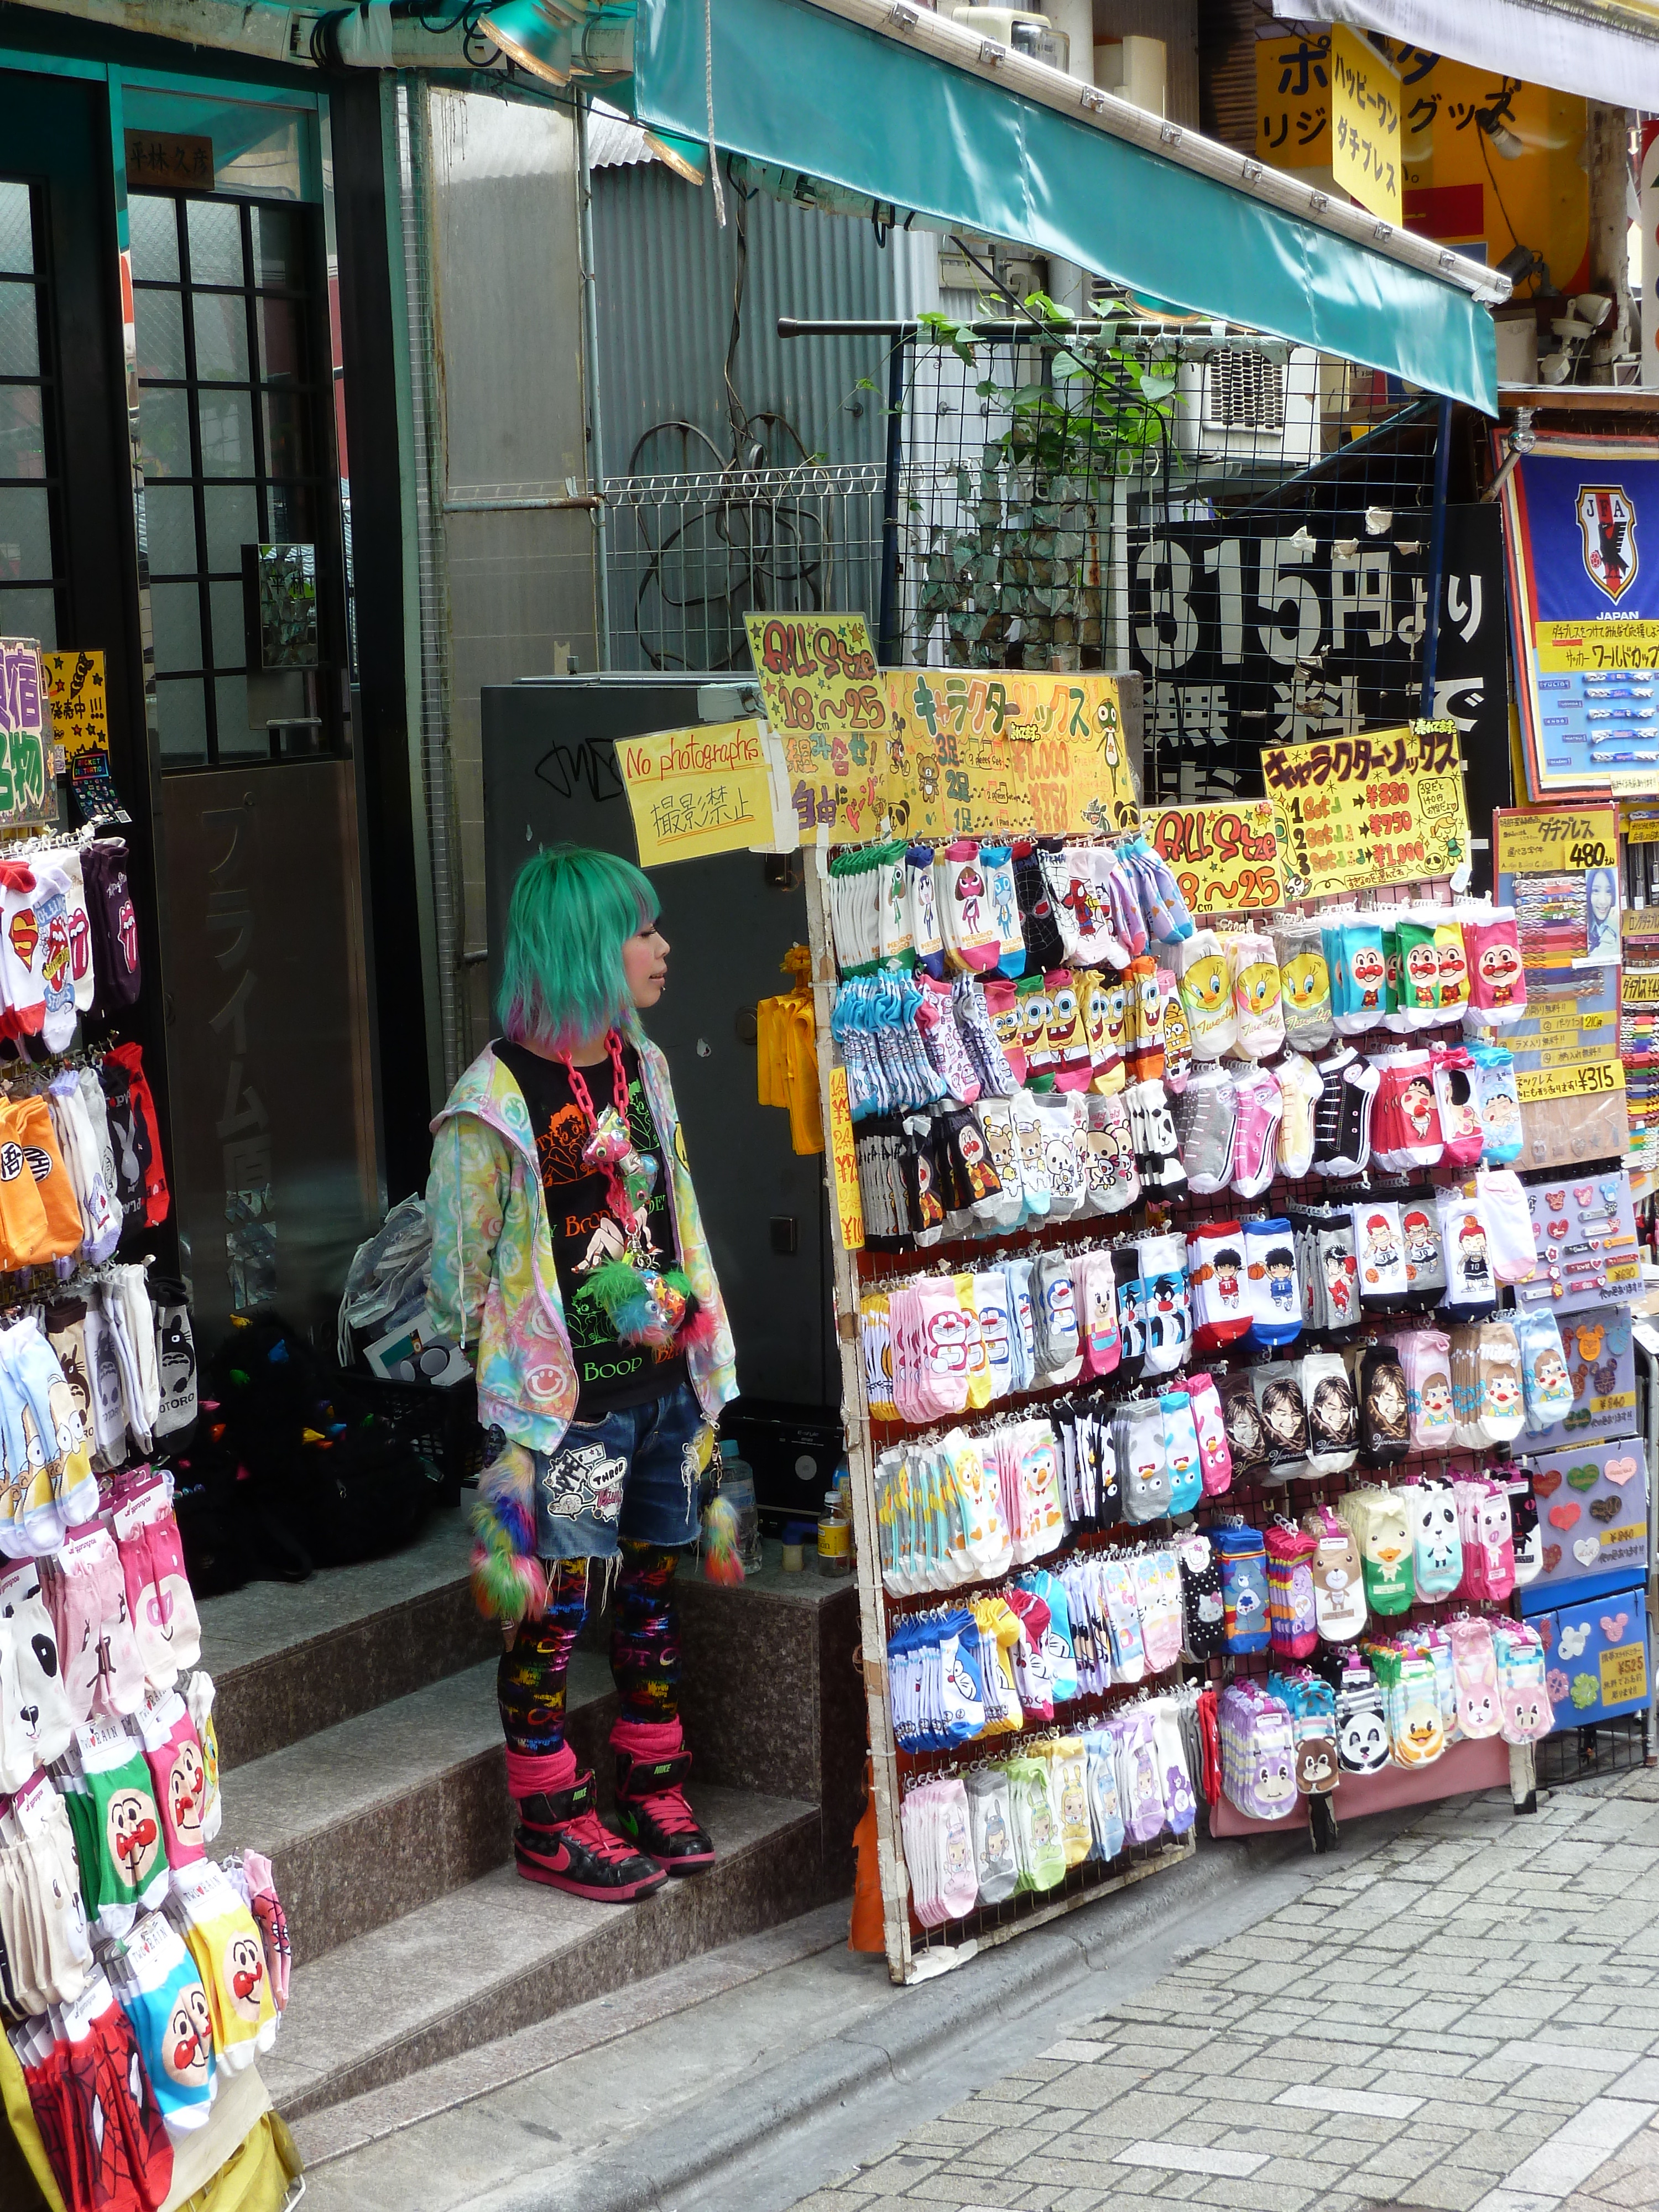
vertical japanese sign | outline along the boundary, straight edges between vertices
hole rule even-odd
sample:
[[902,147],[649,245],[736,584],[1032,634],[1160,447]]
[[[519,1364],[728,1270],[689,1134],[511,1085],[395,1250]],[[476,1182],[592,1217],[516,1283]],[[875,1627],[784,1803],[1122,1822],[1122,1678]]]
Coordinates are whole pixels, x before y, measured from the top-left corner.
[[835,1066],[829,1072],[830,1112],[829,1148],[835,1180],[842,1248],[849,1251],[863,1248],[865,1234],[854,1125],[851,1115],[847,1073],[843,1066]]
[[768,721],[783,745],[790,796],[804,841],[819,832],[834,843],[868,841],[878,836],[885,804],[887,700],[864,616],[858,614],[790,616],[750,613],[745,617],[746,630]]
[[225,1074],[222,1105],[214,1127],[222,1149],[227,1274],[233,1310],[246,1313],[275,1298],[278,1282],[270,1116],[256,1078],[260,1041],[249,1014],[260,980],[251,957],[254,939],[254,887],[258,874],[258,811],[245,805],[204,810],[203,830],[224,842],[222,853],[207,871],[206,928],[215,963],[224,976],[225,1001],[206,1018]]
[[682,728],[617,741],[617,754],[633,817],[641,866],[651,867],[678,860],[708,856],[775,842],[769,768],[759,721],[744,720]]
[[46,709],[40,650],[33,640],[0,639],[0,827],[45,824],[56,819],[56,791],[48,770]]
[[1456,887],[1468,881],[1469,836],[1455,726],[1444,720],[1292,748],[1263,747],[1261,759],[1268,797],[1273,804],[1285,895],[1297,899],[1449,878]]
[[1334,180],[1369,210],[1397,227],[1402,221],[1401,78],[1362,35],[1340,25],[1332,33],[1329,63],[1331,103],[1331,158]]

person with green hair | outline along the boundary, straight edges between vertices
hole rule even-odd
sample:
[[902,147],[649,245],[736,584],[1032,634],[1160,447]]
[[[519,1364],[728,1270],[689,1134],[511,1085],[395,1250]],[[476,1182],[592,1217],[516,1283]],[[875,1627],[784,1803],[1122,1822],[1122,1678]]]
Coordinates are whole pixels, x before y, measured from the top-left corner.
[[[592,1899],[628,1902],[714,1862],[714,1846],[684,1794],[690,1764],[677,1706],[679,1651],[672,1583],[678,1556],[698,1535],[702,1486],[713,1456],[714,1422],[736,1389],[732,1340],[699,1216],[665,1063],[639,1019],[664,994],[668,952],[655,891],[640,869],[610,854],[563,845],[542,850],[520,871],[510,904],[497,1009],[503,1032],[464,1073],[435,1121],[428,1201],[434,1237],[428,1290],[434,1321],[475,1359],[481,1419],[493,1445],[474,1511],[473,1593],[507,1635],[497,1680],[509,1789],[518,1806],[514,1858],[522,1876]],[[592,1770],[581,1771],[564,1735],[566,1671],[588,1607],[592,1562],[617,1581],[610,1656],[621,1704],[611,1740],[617,1763],[617,1826],[597,1815]]]

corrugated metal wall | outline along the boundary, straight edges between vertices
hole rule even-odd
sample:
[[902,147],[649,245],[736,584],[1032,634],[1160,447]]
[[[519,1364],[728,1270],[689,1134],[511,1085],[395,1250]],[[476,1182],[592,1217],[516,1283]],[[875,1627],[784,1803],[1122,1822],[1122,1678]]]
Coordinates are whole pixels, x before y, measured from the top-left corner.
[[1096,39],[1140,35],[1163,40],[1166,47],[1167,112],[1170,118],[1188,127],[1198,128],[1200,118],[1200,52],[1199,0],[1096,0],[1094,14]]
[[[594,212],[605,471],[609,476],[719,468],[732,456],[732,429],[723,373],[730,332],[739,242],[734,224],[717,228],[711,190],[690,185],[657,161],[595,172]],[[778,316],[872,319],[909,315],[937,306],[937,240],[930,234],[891,233],[884,248],[871,225],[793,208],[760,194],[747,203],[748,264],[733,380],[745,415],[779,414],[795,428],[805,451],[836,463],[880,459],[885,448],[884,340],[779,340]],[[659,438],[635,458],[640,441],[653,426],[673,419],[693,422],[718,449]],[[792,441],[770,435],[768,453],[775,466],[799,458]],[[874,394],[855,389],[865,376],[879,386]]]

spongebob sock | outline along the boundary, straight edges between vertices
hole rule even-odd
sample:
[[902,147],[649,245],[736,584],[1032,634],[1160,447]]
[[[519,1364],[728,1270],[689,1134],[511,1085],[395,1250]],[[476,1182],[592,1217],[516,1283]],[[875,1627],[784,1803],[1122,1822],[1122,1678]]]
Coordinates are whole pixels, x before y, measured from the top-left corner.
[[678,1719],[679,1635],[672,1585],[679,1554],[676,1548],[624,1540],[621,1540],[621,1566],[611,1647],[611,1664],[621,1701],[620,1720],[648,1723],[675,1723]]
[[561,1561],[549,1575],[549,1597],[545,1614],[520,1625],[513,1645],[498,1662],[497,1696],[503,1730],[509,1753],[534,1759],[556,1754],[563,1750],[567,1675],[570,1657],[586,1614],[587,1560],[578,1559]]

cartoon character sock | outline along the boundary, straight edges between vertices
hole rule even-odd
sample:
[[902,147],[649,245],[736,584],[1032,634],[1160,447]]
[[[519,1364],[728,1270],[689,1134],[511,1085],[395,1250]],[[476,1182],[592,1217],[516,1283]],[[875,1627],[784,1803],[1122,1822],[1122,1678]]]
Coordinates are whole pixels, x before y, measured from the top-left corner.
[[141,1746],[117,1723],[96,1719],[76,1729],[88,1801],[83,1809],[68,1800],[72,1821],[77,1824],[76,1841],[87,1915],[106,1936],[125,1936],[139,1909],[157,1909],[167,1893],[169,1875],[158,1808]]
[[112,1969],[116,1995],[131,2025],[155,2099],[169,2134],[180,2139],[206,2126],[216,2083],[210,2008],[198,1969],[174,1929],[161,1915],[149,1911],[140,1919],[125,1942],[118,1969]]
[[1267,1059],[1282,1048],[1286,1040],[1280,1000],[1280,978],[1271,939],[1258,931],[1248,930],[1231,933],[1225,941],[1237,1024],[1236,1051],[1247,1060]]
[[497,1662],[497,1699],[508,1753],[532,1758],[552,1757],[563,1750],[567,1675],[571,1656],[587,1613],[587,1561],[568,1559],[548,1574],[548,1604],[542,1618],[520,1622],[513,1645]]
[[205,1802],[205,1761],[191,1721],[178,1693],[170,1692],[144,1709],[139,1718],[142,1738],[161,1815],[167,1858],[174,1871],[206,1857],[202,1830],[202,1815]]
[[201,1634],[199,1616],[188,1579],[176,1518],[161,1486],[143,1500],[143,1534],[149,1553],[159,1615],[155,1625],[167,1642],[175,1665],[182,1670],[196,1667],[200,1656]]
[[1387,1308],[1404,1303],[1409,1290],[1399,1206],[1392,1201],[1372,1199],[1353,1207],[1360,1294],[1363,1307]]
[[1489,1167],[1509,1166],[1519,1158],[1522,1139],[1513,1054],[1501,1045],[1476,1042],[1469,1048],[1474,1065],[1483,1136],[1482,1161]]
[[1223,1595],[1225,1649],[1236,1656],[1246,1656],[1267,1650],[1269,1622],[1265,1546],[1261,1532],[1249,1526],[1224,1523],[1212,1530],[1212,1539],[1219,1558]]
[[1463,915],[1462,927],[1468,961],[1468,1005],[1463,1017],[1468,1026],[1504,1028],[1524,1019],[1528,1007],[1526,976],[1519,943],[1516,913],[1512,908],[1499,907],[1489,909],[1471,909]]
[[1273,949],[1281,975],[1281,1003],[1286,1043],[1297,1054],[1312,1053],[1329,1043],[1334,1034],[1330,978],[1324,954],[1322,933],[1317,920],[1291,914],[1274,920],[1271,930]]
[[1468,1050],[1462,1046],[1436,1048],[1431,1054],[1431,1075],[1439,1112],[1444,1164],[1461,1170],[1472,1169],[1480,1158],[1485,1139],[1474,1082],[1474,1064]]
[[1170,1510],[1170,1485],[1165,1454],[1164,1419],[1160,1406],[1155,1401],[1134,1401],[1117,1408],[1113,1425],[1118,1476],[1124,1503],[1124,1519],[1140,1524],[1165,1517]]
[[1547,1311],[1517,1314],[1512,1322],[1522,1359],[1526,1428],[1534,1435],[1559,1424],[1571,1409],[1574,1394],[1559,1329],[1554,1314]]
[[1206,1352],[1218,1350],[1243,1336],[1249,1328],[1254,1306],[1248,1281],[1243,1224],[1235,1221],[1205,1224],[1189,1231],[1186,1248],[1194,1348]]
[[1455,1186],[1439,1191],[1437,1200],[1442,1244],[1448,1281],[1443,1304],[1449,1310],[1462,1310],[1465,1316],[1474,1311],[1489,1312],[1497,1302],[1498,1291],[1490,1251],[1490,1229],[1480,1194],[1469,1199]]
[[183,1938],[208,1996],[217,2063],[228,2074],[241,2071],[274,2043],[277,2023],[260,1936],[246,1904],[238,1897],[222,1870],[210,1859],[174,1873],[167,1905],[167,1916]]
[[165,1692],[173,1690],[179,1668],[163,1631],[162,1607],[149,1548],[140,1528],[124,1540],[118,1535],[117,1546],[129,1617],[132,1624],[147,1682],[152,1692]]
[[1141,1279],[1144,1285],[1146,1346],[1145,1371],[1149,1376],[1172,1372],[1184,1359],[1191,1336],[1191,1319],[1186,1273],[1184,1238],[1176,1233],[1161,1233],[1139,1239]]
[[63,1684],[56,1632],[42,1595],[40,1566],[29,1560],[0,1575],[0,1683],[3,1683],[4,1705],[0,1710],[0,1789],[21,1790],[37,1768],[59,1757],[69,1746],[75,1723]]
[[1407,1028],[1413,1030],[1432,1027],[1439,1018],[1438,954],[1434,936],[1438,918],[1432,908],[1413,908],[1400,915],[1396,926],[1399,961],[1399,1010]]
[[1193,1053],[1201,1060],[1218,1060],[1233,1049],[1237,1041],[1237,1018],[1233,1002],[1231,975],[1221,939],[1212,929],[1201,927],[1178,946],[1175,957],[1179,991]]
[[217,1836],[222,1820],[222,1809],[219,1780],[219,1751],[212,1711],[216,1692],[211,1677],[198,1667],[189,1677],[184,1693],[185,1705],[200,1744],[204,1763],[204,1799],[200,1826],[204,1842],[210,1842]]
[[968,1775],[965,1784],[978,1900],[988,1905],[1001,1903],[1014,1893],[1018,1877],[1012,1830],[1012,1818],[1006,1774],[994,1766]]
[[1276,1217],[1244,1224],[1244,1241],[1252,1317],[1250,1342],[1267,1350],[1291,1342],[1302,1328],[1302,1296],[1292,1233],[1288,1218]]
[[1312,1565],[1316,1549],[1316,1538],[1297,1528],[1275,1524],[1265,1533],[1271,1650],[1279,1658],[1303,1659],[1314,1651],[1319,1640]]
[[1165,1462],[1170,1487],[1168,1511],[1174,1517],[1191,1513],[1203,1495],[1202,1467],[1197,1430],[1191,1402],[1185,1390],[1173,1390],[1163,1395],[1158,1401],[1164,1416]]

